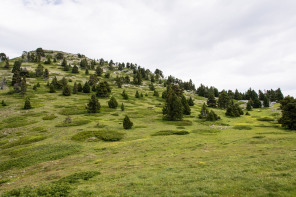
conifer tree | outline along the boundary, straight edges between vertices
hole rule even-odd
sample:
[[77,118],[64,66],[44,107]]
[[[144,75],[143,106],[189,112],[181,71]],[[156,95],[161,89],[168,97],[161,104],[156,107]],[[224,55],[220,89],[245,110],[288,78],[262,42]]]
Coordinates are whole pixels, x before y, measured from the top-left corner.
[[3,106],[7,106],[7,105],[4,100],[2,100],[1,105]]
[[247,102],[246,109],[249,111],[253,110],[252,109],[252,100],[250,100]]
[[154,83],[150,83],[149,85],[149,89],[152,91],[156,90],[155,89],[154,85],[152,84]]
[[258,97],[254,97],[253,104],[253,108],[261,108],[262,106],[261,102]]
[[55,93],[56,91],[55,90],[55,86],[51,83],[49,87],[50,89],[50,93]]
[[135,98],[140,98],[140,96],[138,91],[137,89],[135,96]]
[[4,67],[5,69],[9,69],[10,65],[8,60],[7,59]]
[[282,116],[279,120],[278,122],[283,126],[281,127],[285,127],[292,130],[296,130],[296,99],[293,97],[288,96],[281,100],[281,105],[280,107],[282,111]]
[[101,107],[99,102],[95,95],[92,95],[90,100],[89,98],[89,103],[88,103],[86,108],[87,108],[88,113],[96,113],[100,111],[100,107]]
[[22,94],[25,94],[27,90],[26,78],[24,76],[23,78],[20,85],[21,90],[20,90]]
[[142,81],[142,77],[139,71],[138,70],[134,76],[133,81],[133,83],[137,85],[141,85],[143,80]]
[[66,96],[70,96],[71,94],[71,88],[67,85],[63,87],[63,95]]
[[44,73],[43,74],[44,79],[46,79],[46,81],[49,77],[49,73],[48,69],[45,69]]
[[116,101],[115,97],[112,96],[108,102],[109,109],[110,108],[117,108],[118,104],[117,99]]
[[243,111],[242,110],[237,103],[235,105],[233,100],[232,99],[231,102],[230,101],[227,107],[225,115],[227,116],[236,117],[240,117],[238,116],[243,115]]
[[123,99],[128,100],[128,95],[124,89],[121,95],[123,96]]
[[194,102],[191,96],[190,97],[188,100],[188,102],[189,106],[194,106]]
[[44,67],[40,64],[39,63],[36,69],[35,68],[35,73],[36,77],[39,77],[43,75],[44,73],[43,69],[44,71]]
[[110,92],[109,92],[107,84],[109,83],[102,82],[100,83],[99,84],[97,88],[97,94],[95,94],[99,97],[109,97]]
[[121,105],[121,111],[124,111],[125,109],[125,107],[123,103]]
[[181,100],[183,107],[183,114],[186,115],[190,115],[191,114],[191,110],[187,101],[186,97],[183,95],[182,94]]
[[214,93],[210,93],[208,97],[207,104],[208,107],[211,107],[216,108],[217,104],[216,100],[214,96]]
[[206,118],[208,116],[209,112],[207,108],[205,103],[204,103],[201,109],[199,116],[200,119]]
[[67,66],[64,66],[63,70],[65,71],[69,71],[70,70],[70,66],[69,65],[65,65]]
[[87,68],[85,71],[85,75],[88,75],[89,74],[89,70]]
[[15,71],[17,72],[14,72],[12,79],[12,82],[11,83],[13,87],[16,83],[16,85],[20,85],[21,81],[21,77],[19,71]]
[[263,101],[263,106],[265,107],[269,107],[270,106],[268,97],[266,96],[264,96]]
[[13,66],[12,73],[14,73],[18,71],[19,73],[21,70],[21,66],[22,62],[20,61],[15,61]]
[[63,60],[61,64],[62,67],[64,67],[68,66],[67,61],[64,57]]
[[182,120],[183,116],[183,108],[180,97],[175,93],[171,87],[170,87],[168,92],[166,102],[164,107],[163,110],[164,119],[167,120],[174,121],[178,120]]
[[97,75],[98,76],[102,76],[103,72],[103,69],[99,66],[97,66],[95,71]]
[[229,97],[225,90],[224,90],[219,94],[218,103],[218,107],[223,109],[227,108],[227,107],[229,103]]
[[79,73],[79,70],[77,65],[74,65],[72,69],[72,73]]
[[[159,95],[158,91],[154,90],[153,96],[159,97]],[[186,102],[187,102],[187,101],[186,100]]]
[[90,86],[88,82],[85,82],[85,83],[83,87],[83,93],[90,93]]
[[82,92],[83,90],[82,84],[80,83],[78,83],[77,87],[78,85],[78,92]]
[[75,81],[73,88],[73,94],[77,94],[78,92],[78,86],[76,82]]
[[25,109],[31,109],[32,107],[30,101],[31,100],[27,97],[25,101],[24,108]]
[[131,129],[133,125],[133,121],[132,123],[131,121],[127,115],[126,115],[123,121],[123,128],[126,129]]
[[92,86],[92,91],[95,92],[97,91],[97,86],[95,85]]

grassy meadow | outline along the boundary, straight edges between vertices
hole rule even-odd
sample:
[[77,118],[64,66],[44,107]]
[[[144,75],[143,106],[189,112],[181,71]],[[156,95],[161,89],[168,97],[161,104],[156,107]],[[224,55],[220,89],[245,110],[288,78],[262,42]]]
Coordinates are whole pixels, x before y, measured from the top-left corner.
[[[112,89],[112,94],[117,100],[120,106],[116,109],[107,108],[109,98],[99,99],[101,106],[100,113],[89,114],[85,108],[92,93],[81,93],[63,96],[61,90],[50,94],[45,79],[27,78],[28,88],[25,96],[16,93],[12,94],[10,87],[0,91],[0,101],[5,100],[7,106],[0,106],[0,195],[4,196],[23,195],[27,192],[34,192],[39,195],[58,195],[57,191],[64,191],[69,196],[225,196],[296,196],[296,133],[282,128],[276,123],[281,114],[278,103],[269,108],[254,109],[250,114],[235,118],[225,117],[225,110],[213,109],[222,119],[211,123],[197,118],[201,108],[206,99],[187,92],[185,96],[194,98],[195,105],[191,108],[191,115],[185,116],[182,121],[166,121],[162,119],[162,109],[165,101],[161,97],[154,97],[148,86],[150,82],[144,81],[143,86],[128,85],[118,88],[113,80],[118,72],[114,70],[110,79],[100,78],[108,81]],[[63,76],[73,81],[68,83],[73,87],[74,81],[85,83],[90,77],[84,74],[84,70],[80,70],[80,74],[62,71],[58,64],[42,65],[50,70],[50,82],[54,75],[60,80]],[[122,121],[127,114],[135,125],[129,130],[123,130]],[[10,70],[5,70],[0,64],[0,72],[10,84],[12,75]],[[27,95],[30,99],[33,109],[27,110],[22,109]],[[33,71],[38,65],[34,63],[23,63],[21,66]],[[155,84],[156,89],[160,94],[166,89],[160,84]],[[128,100],[123,99],[121,94],[124,89],[129,96]],[[141,98],[134,98],[137,90],[145,96]],[[63,121],[69,116],[73,121],[67,124]],[[33,85],[38,83],[42,86],[33,91]],[[120,104],[124,102],[125,110],[121,111]],[[129,69],[124,69],[121,74],[126,75]],[[90,69],[90,75],[95,72]]]

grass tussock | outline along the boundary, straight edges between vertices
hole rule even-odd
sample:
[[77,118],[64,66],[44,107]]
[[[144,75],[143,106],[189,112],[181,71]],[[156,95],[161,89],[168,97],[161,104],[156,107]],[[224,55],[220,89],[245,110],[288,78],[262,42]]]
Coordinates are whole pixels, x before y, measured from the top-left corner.
[[124,134],[123,133],[111,130],[102,130],[100,131],[84,131],[80,132],[73,136],[72,137],[71,139],[75,141],[79,141],[82,142],[87,140],[90,141],[96,141],[100,140],[107,141],[119,141],[123,138]]
[[31,136],[27,137],[23,137],[17,140],[11,142],[2,146],[1,148],[5,148],[4,149],[13,147],[22,145],[29,144],[36,142],[41,141],[47,138],[45,137],[47,136]]
[[63,127],[78,126],[87,124],[91,121],[89,120],[77,119],[79,120],[74,120],[70,123],[66,123],[64,122],[56,125],[56,127]]
[[274,121],[274,119],[270,117],[265,117],[261,118],[257,118],[258,121]]
[[159,131],[151,135],[154,136],[159,136],[174,135],[185,135],[189,134],[189,132],[184,130],[182,131],[166,130],[161,130],[163,131]]
[[193,130],[192,133],[200,134],[205,135],[217,134],[221,132],[221,130],[215,129],[200,129],[198,130]]
[[243,125],[237,125],[233,127],[233,129],[240,130],[250,130],[253,128],[251,126]]

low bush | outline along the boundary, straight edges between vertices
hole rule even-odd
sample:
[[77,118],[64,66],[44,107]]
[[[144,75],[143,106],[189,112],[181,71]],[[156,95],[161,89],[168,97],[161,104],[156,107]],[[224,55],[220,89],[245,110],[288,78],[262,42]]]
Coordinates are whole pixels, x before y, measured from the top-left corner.
[[[110,130],[103,130],[101,131],[83,131],[78,133],[73,136],[72,137],[71,139],[75,141],[79,141],[81,142],[93,137],[94,137],[100,140],[107,141],[118,141],[122,139],[124,135],[125,134],[116,131]],[[93,141],[95,141],[94,139]]]
[[233,127],[233,129],[242,130],[250,130],[253,128],[251,126],[243,125],[237,125]]
[[73,120],[72,122],[68,123],[64,122],[56,125],[56,127],[67,127],[74,126],[78,126],[82,125],[87,124],[91,121],[89,120],[85,120],[81,119],[79,120]]
[[46,120],[52,120],[56,118],[57,116],[53,114],[52,114],[45,116],[41,119]]
[[71,175],[67,176],[63,178],[56,182],[58,183],[65,182],[63,183],[68,183],[73,184],[71,183],[76,183],[80,180],[89,180],[91,178],[100,174],[100,172],[96,171],[85,171],[87,172],[83,172],[75,173]]
[[200,134],[207,135],[216,134],[221,132],[221,130],[215,129],[201,129],[199,130],[193,130],[192,133]]
[[166,130],[161,130],[163,131],[159,131],[151,135],[154,136],[158,136],[173,135],[184,135],[189,134],[189,132],[184,130],[182,131]]
[[261,118],[257,118],[258,121],[274,121],[274,119],[269,117],[265,117]]
[[1,148],[9,148],[21,145],[30,144],[36,142],[41,141],[47,138],[45,137],[47,136],[32,136],[28,137],[23,137],[17,140],[11,142],[2,146]]

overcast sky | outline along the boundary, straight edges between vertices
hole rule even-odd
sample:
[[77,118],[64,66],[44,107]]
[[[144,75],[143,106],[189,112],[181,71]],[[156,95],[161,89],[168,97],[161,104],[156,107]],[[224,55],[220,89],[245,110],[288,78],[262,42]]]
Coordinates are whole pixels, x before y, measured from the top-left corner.
[[153,71],[157,68],[163,70],[166,76],[171,75],[186,81],[190,79],[198,86],[202,83],[208,86],[216,86],[219,90],[228,89],[244,91],[251,87],[255,89],[276,89],[280,87],[285,95],[296,95],[296,0],[290,0],[131,0],[1,0],[0,23],[0,52],[5,52],[10,58],[22,55],[22,51],[34,50],[39,47],[46,49],[59,50],[72,53],[81,53],[91,58],[113,60],[117,62],[132,62]]

